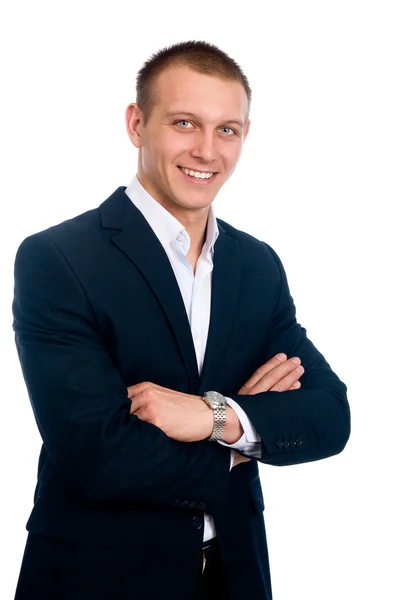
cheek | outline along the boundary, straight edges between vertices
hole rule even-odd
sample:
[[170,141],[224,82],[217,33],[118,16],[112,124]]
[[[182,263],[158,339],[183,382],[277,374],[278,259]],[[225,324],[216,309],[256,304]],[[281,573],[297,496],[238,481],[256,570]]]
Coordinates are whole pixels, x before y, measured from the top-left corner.
[[230,148],[228,148],[227,153],[229,157],[231,165],[232,164],[236,164],[238,161],[241,155],[242,149],[242,144],[240,143],[232,143]]
[[240,158],[242,150],[242,146],[234,145],[233,143],[233,146],[226,154],[227,165],[229,168],[230,173],[232,173],[236,166]]
[[186,136],[175,135],[171,135],[171,133],[167,133],[159,136],[156,143],[158,152],[161,157],[171,161],[175,159],[175,157],[184,151],[189,147],[189,138],[185,139]]

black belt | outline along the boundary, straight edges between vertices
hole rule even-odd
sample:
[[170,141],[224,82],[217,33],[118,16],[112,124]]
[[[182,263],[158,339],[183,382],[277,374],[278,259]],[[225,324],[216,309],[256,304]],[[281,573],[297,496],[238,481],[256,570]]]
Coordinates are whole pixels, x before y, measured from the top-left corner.
[[211,539],[203,542],[202,549],[203,550],[204,550],[211,547],[216,547],[217,545],[217,538],[215,537]]

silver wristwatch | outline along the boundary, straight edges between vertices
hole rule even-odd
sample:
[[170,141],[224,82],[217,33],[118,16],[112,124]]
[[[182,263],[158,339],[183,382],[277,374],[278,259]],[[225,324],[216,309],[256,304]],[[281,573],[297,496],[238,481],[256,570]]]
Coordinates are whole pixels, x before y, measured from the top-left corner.
[[204,393],[203,399],[208,406],[214,411],[214,427],[211,436],[207,439],[210,441],[216,441],[222,439],[224,429],[226,422],[226,413],[227,401],[225,397],[221,394],[215,391],[208,391]]

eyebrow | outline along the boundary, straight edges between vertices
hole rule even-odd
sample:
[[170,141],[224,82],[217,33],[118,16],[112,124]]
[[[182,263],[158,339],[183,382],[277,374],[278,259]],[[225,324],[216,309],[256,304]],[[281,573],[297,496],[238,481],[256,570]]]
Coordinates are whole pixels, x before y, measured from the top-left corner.
[[[166,117],[168,117],[182,115],[188,116],[193,118],[197,120],[200,120],[198,116],[191,112],[185,111],[171,111],[166,113]],[[244,127],[243,121],[238,119],[229,119],[222,121],[225,123],[234,123],[238,125],[242,128]]]

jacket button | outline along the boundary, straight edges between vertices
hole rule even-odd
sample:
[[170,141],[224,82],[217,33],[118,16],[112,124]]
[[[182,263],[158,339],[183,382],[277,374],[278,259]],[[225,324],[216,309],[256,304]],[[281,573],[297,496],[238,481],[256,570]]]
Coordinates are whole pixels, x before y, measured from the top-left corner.
[[288,449],[290,444],[289,443],[286,439],[283,443],[284,447],[287,449]]
[[190,503],[189,508],[194,509],[198,508],[197,507],[197,502],[194,501]]
[[181,507],[185,508],[189,506],[189,502],[186,500],[181,503]]
[[278,440],[276,444],[279,449],[282,449],[283,445],[283,442],[279,440]]
[[197,506],[198,509],[200,510],[204,510],[206,508],[206,504],[202,502],[200,502]]
[[303,443],[301,438],[299,436],[295,441],[298,446],[301,446],[302,444]]
[[180,500],[175,500],[173,504],[174,507],[178,506],[182,505],[181,504]]
[[203,524],[203,523],[202,519],[198,517],[194,517],[192,520],[192,526],[196,529],[198,530],[202,528]]
[[293,448],[296,446],[296,443],[294,439],[290,439],[289,443],[292,449]]

